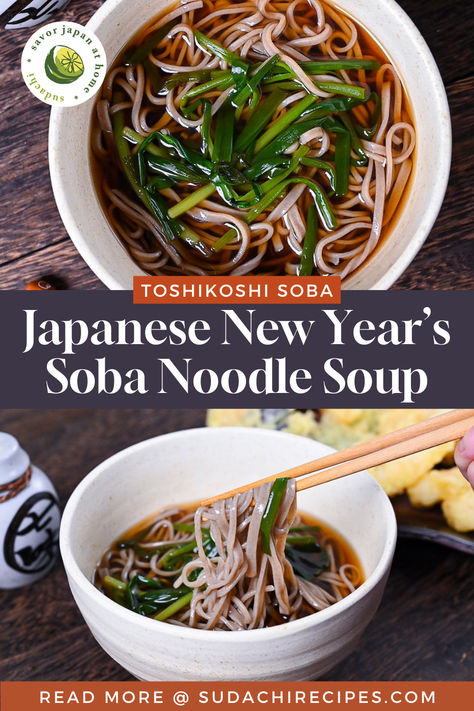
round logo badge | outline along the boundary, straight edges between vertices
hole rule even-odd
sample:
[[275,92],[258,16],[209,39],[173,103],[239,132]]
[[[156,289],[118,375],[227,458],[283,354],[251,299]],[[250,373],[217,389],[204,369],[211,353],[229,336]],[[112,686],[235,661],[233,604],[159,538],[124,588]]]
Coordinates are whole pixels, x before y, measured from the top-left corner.
[[22,573],[36,573],[42,571],[53,562],[56,556],[58,544],[58,533],[60,521],[60,512],[57,500],[50,492],[39,492],[28,498],[19,509],[13,518],[6,533],[4,543],[4,555],[6,563],[13,569]]
[[35,97],[52,106],[71,107],[87,101],[99,90],[104,80],[107,66],[105,52],[101,43],[96,36],[85,27],[73,22],[53,22],[42,27],[33,34],[25,46],[22,54],[21,67],[23,78],[28,88]]

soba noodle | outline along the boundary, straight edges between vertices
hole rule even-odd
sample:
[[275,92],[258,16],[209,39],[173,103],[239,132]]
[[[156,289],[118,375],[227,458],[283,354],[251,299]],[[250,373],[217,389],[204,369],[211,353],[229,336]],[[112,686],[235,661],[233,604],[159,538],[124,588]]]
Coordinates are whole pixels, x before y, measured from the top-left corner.
[[[343,279],[365,263],[394,222],[411,174],[415,135],[404,90],[397,72],[360,27],[329,3],[318,0],[250,0],[238,3],[225,0],[183,0],[137,36],[108,73],[97,106],[97,118],[91,131],[97,186],[111,227],[139,266],[150,274],[242,275],[247,274],[339,274]],[[265,105],[270,113],[249,142],[243,140],[265,113]]]
[[[362,575],[353,555],[335,534],[326,534],[297,514],[295,481],[278,480],[275,485],[269,484],[192,512],[173,509],[163,510],[144,528],[127,540],[119,541],[105,554],[97,568],[95,582],[107,595],[136,612],[175,624],[210,630],[247,630],[294,620],[302,616],[327,608],[353,591],[362,581]],[[269,504],[274,499],[273,512]]]

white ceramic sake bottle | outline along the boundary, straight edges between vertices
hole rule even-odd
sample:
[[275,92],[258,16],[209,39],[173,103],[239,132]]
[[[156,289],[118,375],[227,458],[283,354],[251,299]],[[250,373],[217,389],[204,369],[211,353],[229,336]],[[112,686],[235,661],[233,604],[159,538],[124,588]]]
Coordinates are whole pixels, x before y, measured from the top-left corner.
[[66,7],[70,0],[50,0],[46,3],[45,0],[0,0],[0,25],[8,30],[13,29],[20,29],[37,26],[39,24],[43,24],[49,21],[57,11]]
[[49,478],[39,469],[30,463],[30,458],[13,436],[0,431],[0,588],[6,589],[19,587],[33,582],[41,578],[51,570],[57,557],[60,512],[57,494]]

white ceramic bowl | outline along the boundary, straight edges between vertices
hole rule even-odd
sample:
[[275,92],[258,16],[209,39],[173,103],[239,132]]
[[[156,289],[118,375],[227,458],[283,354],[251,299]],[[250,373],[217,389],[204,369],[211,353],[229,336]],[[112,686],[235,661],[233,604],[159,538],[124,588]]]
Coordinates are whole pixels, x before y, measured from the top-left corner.
[[[417,132],[416,164],[410,192],[392,232],[364,267],[346,280],[344,286],[349,289],[387,289],[395,282],[416,255],[430,231],[442,204],[449,175],[451,155],[451,130],[448,104],[442,81],[433,57],[419,32],[407,15],[393,0],[336,0],[333,4],[355,18],[376,38],[397,68],[411,100]],[[88,138],[94,104],[92,100],[75,108],[54,108],[51,113],[49,141],[49,156],[52,185],[58,208],[66,229],[84,259],[105,285],[112,289],[131,289],[133,275],[144,274],[133,262],[109,226],[98,202],[90,170]],[[87,25],[103,42],[110,65],[127,41],[143,26],[170,4],[169,0],[106,0]]]
[[99,465],[78,485],[65,508],[60,533],[60,548],[72,593],[94,637],[109,655],[139,679],[153,681],[160,680],[309,680],[325,674],[357,645],[363,631],[375,613],[381,598],[389,571],[396,540],[396,522],[390,501],[375,480],[365,472],[299,494],[299,507],[331,525],[351,542],[364,568],[365,582],[351,595],[327,609],[293,622],[270,628],[240,632],[219,632],[183,628],[139,616],[108,599],[92,585],[91,580],[95,565],[107,547],[130,527],[162,507],[192,501],[236,486],[332,451],[322,444],[284,433],[244,428],[208,428],[182,431],[144,441],[120,452]]

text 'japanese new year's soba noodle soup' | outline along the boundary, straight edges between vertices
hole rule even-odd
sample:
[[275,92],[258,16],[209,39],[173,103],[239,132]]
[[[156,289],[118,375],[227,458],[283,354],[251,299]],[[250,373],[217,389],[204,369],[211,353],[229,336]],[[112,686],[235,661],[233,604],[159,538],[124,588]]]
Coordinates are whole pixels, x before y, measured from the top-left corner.
[[150,274],[242,275],[247,274],[339,274],[343,279],[363,265],[393,226],[412,172],[415,131],[410,118],[408,100],[397,72],[380,48],[357,23],[327,2],[316,0],[230,2],[226,0],[192,0],[173,5],[130,42],[109,71],[97,104],[91,137],[95,182],[109,223],[138,265]]
[[107,596],[134,612],[161,621],[208,630],[247,630],[271,626],[294,620],[327,608],[347,596],[364,581],[362,569],[350,545],[332,530],[297,512],[295,480],[278,479],[229,499],[193,510],[174,508],[163,510],[144,524],[136,526],[107,550],[96,568],[94,582]]

